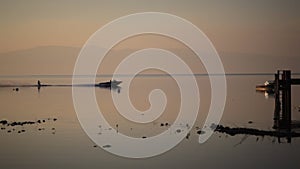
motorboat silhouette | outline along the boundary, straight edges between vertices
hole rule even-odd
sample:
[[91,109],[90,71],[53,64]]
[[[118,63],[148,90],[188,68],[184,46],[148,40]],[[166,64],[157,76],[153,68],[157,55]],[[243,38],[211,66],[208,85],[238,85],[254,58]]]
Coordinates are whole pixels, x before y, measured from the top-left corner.
[[118,85],[122,83],[122,81],[112,80],[108,81],[110,82],[101,82],[97,84],[94,85],[97,87],[110,88],[114,88],[118,86]]

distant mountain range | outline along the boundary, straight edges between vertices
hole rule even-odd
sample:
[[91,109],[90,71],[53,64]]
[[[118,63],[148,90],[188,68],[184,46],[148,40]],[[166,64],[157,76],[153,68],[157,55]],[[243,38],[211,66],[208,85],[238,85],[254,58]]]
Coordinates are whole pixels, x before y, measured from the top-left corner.
[[[68,75],[72,75],[75,63],[81,48],[60,46],[41,46],[34,48],[5,53],[0,53],[0,75]],[[282,56],[283,57],[275,56],[267,56],[256,54],[245,54],[218,52],[223,63],[226,73],[272,73],[279,69],[290,69],[294,72],[300,72],[299,62],[300,64],[300,57]],[[105,73],[113,71],[120,61],[135,50],[125,50],[114,51],[104,63],[101,68],[109,71],[104,71]],[[176,48],[179,54],[186,55],[182,56],[195,71],[195,73],[206,73],[201,62],[194,62],[198,59],[195,57],[188,57],[189,54]]]
[[78,54],[81,48],[70,47],[54,46],[43,46],[39,47],[23,50],[6,53],[0,53],[0,75],[20,75],[25,74],[23,75],[42,74],[72,74],[73,68]]

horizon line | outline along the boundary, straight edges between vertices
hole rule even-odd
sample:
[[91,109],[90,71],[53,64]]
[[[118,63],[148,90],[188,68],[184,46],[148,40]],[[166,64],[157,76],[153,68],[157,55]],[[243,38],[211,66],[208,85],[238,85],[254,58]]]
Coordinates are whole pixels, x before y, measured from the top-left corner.
[[[46,74],[40,75],[36,74],[30,75],[0,75],[0,78],[73,78],[73,77],[77,78],[81,78],[100,77],[113,77],[111,76],[120,77],[133,77],[131,76],[138,77],[163,77],[182,76],[270,76],[275,74],[276,73],[262,72],[255,73],[251,72],[253,73],[224,73],[226,74],[219,73],[215,73],[211,74],[205,73],[185,74],[170,74],[154,73],[136,74],[107,74],[87,75],[82,75],[62,74]],[[291,74],[294,75],[300,75],[300,72],[295,72]]]

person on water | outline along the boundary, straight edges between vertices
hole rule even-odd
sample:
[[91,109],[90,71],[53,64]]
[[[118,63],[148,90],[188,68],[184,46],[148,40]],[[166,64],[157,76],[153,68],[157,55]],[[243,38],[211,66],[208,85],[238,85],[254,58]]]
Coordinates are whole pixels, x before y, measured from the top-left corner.
[[38,87],[41,87],[41,83],[39,79],[37,82]]
[[37,82],[38,94],[40,92],[41,84],[40,80],[38,80]]

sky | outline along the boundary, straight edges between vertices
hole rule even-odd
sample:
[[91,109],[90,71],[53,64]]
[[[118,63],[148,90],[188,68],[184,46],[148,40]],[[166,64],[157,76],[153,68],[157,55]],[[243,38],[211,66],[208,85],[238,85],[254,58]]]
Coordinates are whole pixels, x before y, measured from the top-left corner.
[[[106,24],[120,17],[139,12],[161,12],[173,14],[190,21],[206,34],[213,44],[220,55],[227,72],[274,72],[278,69],[298,69],[300,49],[299,45],[300,37],[300,0],[196,0],[72,0],[28,0],[24,1],[14,0],[1,0],[0,7],[0,74],[35,74],[39,73],[50,74],[71,74],[79,51],[92,34]],[[122,49],[147,47],[147,45],[164,48],[176,43],[151,37],[147,38],[136,38],[128,41],[129,46],[119,45]],[[131,54],[127,51],[122,51],[123,54]],[[67,48],[52,48],[54,46]],[[36,70],[37,66],[41,69]],[[45,58],[37,58],[43,56]]]
[[1,37],[0,42],[0,52],[5,52],[42,46],[52,45],[61,46],[72,46],[81,47],[92,34],[103,25],[122,16],[138,12],[145,12],[150,11],[170,13],[186,19],[190,21],[201,29],[211,40],[218,50],[227,52],[250,53],[259,53],[269,55],[299,55],[298,43],[300,39],[300,2],[296,0],[250,0],[212,0],[208,1],[194,0],[153,0],[149,1],[143,0],[89,0],[85,1],[73,0],[55,0],[51,1],[41,0],[28,0],[24,1],[12,0],[4,0],[0,2],[0,33]]

